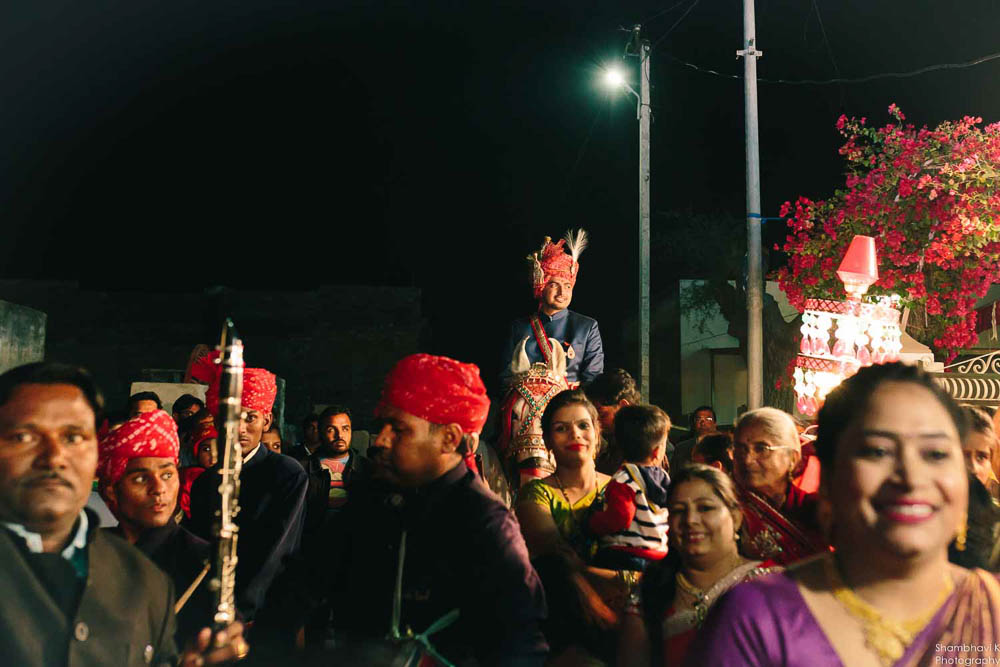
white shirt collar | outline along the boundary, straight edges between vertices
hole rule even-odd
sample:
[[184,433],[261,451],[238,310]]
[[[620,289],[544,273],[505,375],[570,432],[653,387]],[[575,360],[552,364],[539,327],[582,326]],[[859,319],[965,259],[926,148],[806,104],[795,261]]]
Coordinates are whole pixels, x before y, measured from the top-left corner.
[[257,453],[260,449],[261,445],[259,442],[258,444],[248,455],[244,456],[243,463],[244,465],[250,461]]
[[[78,527],[75,535],[71,542],[62,550],[61,555],[67,560],[71,559],[77,549],[82,549],[86,547],[89,522],[85,511],[81,510],[79,517]],[[23,525],[9,522],[1,522],[10,530],[24,539],[29,551],[33,553],[43,553],[43,544],[41,535],[26,529]]]

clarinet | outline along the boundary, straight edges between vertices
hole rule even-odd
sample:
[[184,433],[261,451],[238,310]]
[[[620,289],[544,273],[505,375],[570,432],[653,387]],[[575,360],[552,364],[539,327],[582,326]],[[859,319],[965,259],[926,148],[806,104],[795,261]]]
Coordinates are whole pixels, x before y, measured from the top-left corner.
[[243,370],[243,346],[231,319],[227,318],[223,326],[220,348],[221,373],[219,391],[219,415],[221,455],[220,486],[221,506],[218,512],[218,535],[214,574],[209,586],[214,594],[215,608],[213,634],[236,621],[235,592],[235,574],[237,562],[237,549],[238,527],[233,520],[239,512],[238,498],[240,487],[240,475],[243,459],[239,436],[239,430],[242,413]]

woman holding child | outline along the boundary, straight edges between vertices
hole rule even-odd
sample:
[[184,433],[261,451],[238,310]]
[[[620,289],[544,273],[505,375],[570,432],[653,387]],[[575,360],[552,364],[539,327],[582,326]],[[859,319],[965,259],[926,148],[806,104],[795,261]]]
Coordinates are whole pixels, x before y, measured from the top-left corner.
[[596,471],[594,459],[599,437],[597,411],[580,390],[561,392],[548,403],[541,420],[545,443],[556,459],[556,472],[548,477],[533,481],[519,491],[515,508],[532,560],[545,586],[550,615],[545,630],[555,664],[600,664],[601,659],[610,660],[614,649],[613,635],[608,631],[617,624],[618,616],[613,606],[624,602],[619,573],[589,566],[597,544],[586,530],[587,516],[611,477]]

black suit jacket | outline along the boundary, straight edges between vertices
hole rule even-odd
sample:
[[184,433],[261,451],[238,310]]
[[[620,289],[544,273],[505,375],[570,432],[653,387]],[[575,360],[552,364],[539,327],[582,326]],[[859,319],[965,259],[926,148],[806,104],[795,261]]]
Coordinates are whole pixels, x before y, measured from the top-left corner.
[[[175,596],[182,596],[199,576],[212,555],[211,544],[171,521],[163,527],[146,530],[134,545],[166,574],[172,579]],[[209,587],[210,577],[206,575],[185,605],[177,615],[177,632],[175,639],[178,647],[183,647],[196,636],[201,629],[212,625],[214,614],[214,599]],[[101,530],[124,540],[124,534],[119,527]]]
[[[307,476],[301,465],[290,457],[276,453],[261,444],[256,454],[243,465],[240,479],[239,512],[234,519],[239,528],[237,545],[238,559],[236,574],[236,601],[239,612],[246,620],[253,620],[257,611],[263,607],[267,593],[274,579],[283,569],[287,560],[298,552],[301,541],[307,486]],[[212,542],[212,528],[220,505],[218,464],[197,477],[191,489],[191,518],[187,528],[195,535]]]
[[28,561],[25,548],[14,541],[22,539],[5,529],[0,531],[0,662],[21,667],[67,665],[71,667],[117,665],[124,666],[175,665],[178,657],[174,639],[175,618],[173,611],[174,595],[171,582],[156,566],[132,546],[97,529],[99,522],[98,516],[88,510],[88,577],[77,609],[71,618],[56,603]]
[[402,594],[401,631],[408,627],[418,634],[455,608],[461,611],[457,623],[433,636],[430,642],[450,661],[460,665],[474,657],[482,665],[542,666],[549,650],[539,627],[547,612],[542,584],[533,568],[516,518],[462,462],[445,475],[420,489],[385,495],[384,489],[369,484],[352,493],[341,532],[330,535],[329,561],[335,565],[312,573],[314,587],[326,576],[335,628],[358,638],[380,638],[388,634],[402,531],[407,532]]

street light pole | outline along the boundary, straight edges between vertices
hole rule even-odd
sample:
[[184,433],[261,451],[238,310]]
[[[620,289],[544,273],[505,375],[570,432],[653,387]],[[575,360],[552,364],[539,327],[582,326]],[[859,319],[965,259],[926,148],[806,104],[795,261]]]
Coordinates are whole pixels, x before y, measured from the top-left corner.
[[626,48],[625,55],[639,57],[640,86],[638,92],[631,87],[617,68],[608,68],[605,76],[607,83],[616,88],[623,88],[636,99],[639,125],[639,225],[638,231],[639,269],[638,329],[639,349],[639,388],[643,403],[648,403],[650,392],[650,182],[650,55],[651,47],[648,41],[640,38],[641,25],[635,25],[632,30],[632,38]]
[[650,45],[646,39],[639,42],[640,72],[639,127],[639,315],[638,319],[639,339],[640,392],[644,403],[649,403],[650,389],[650,196]]
[[748,408],[752,410],[763,406],[763,321],[762,317],[763,293],[760,199],[760,179],[756,65],[763,52],[756,50],[754,0],[743,0],[744,16],[744,48],[736,53],[744,58],[746,171],[747,205],[747,241],[748,257],[747,290],[748,332],[747,338],[748,396]]

